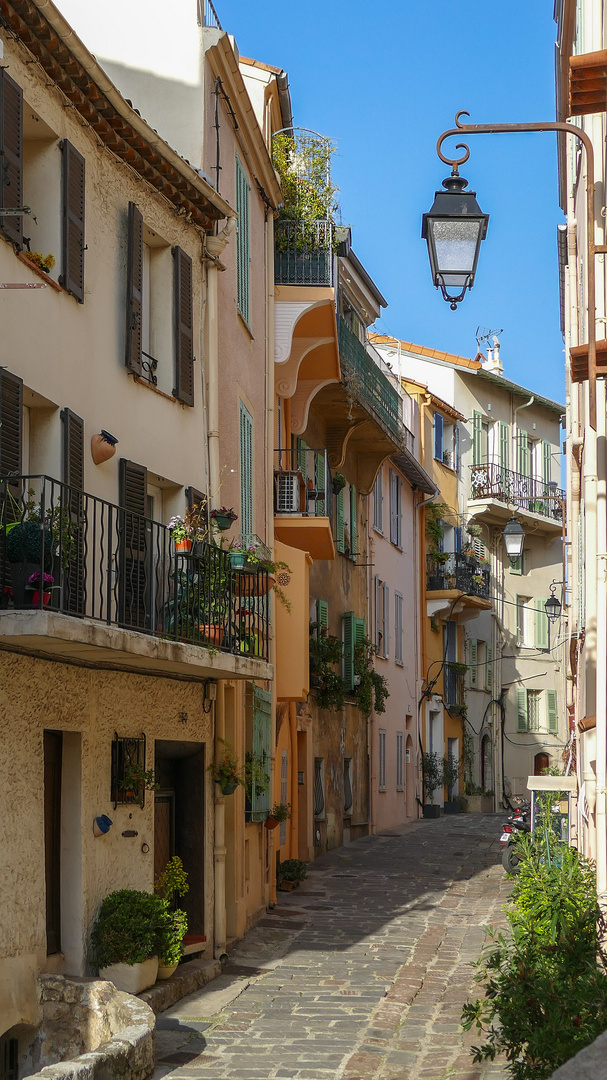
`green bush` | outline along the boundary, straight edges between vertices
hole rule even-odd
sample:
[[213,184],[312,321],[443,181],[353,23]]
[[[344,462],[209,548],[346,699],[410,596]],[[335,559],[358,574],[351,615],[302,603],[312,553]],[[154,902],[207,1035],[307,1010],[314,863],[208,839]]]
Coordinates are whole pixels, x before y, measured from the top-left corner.
[[607,976],[601,943],[606,928],[596,899],[594,867],[573,848],[522,837],[518,845],[522,860],[507,915],[509,930],[507,935],[488,929],[492,944],[475,964],[480,970],[474,979],[484,986],[485,998],[466,1003],[463,1012],[463,1028],[468,1031],[474,1024],[487,1041],[471,1049],[475,1062],[494,1059],[497,1053],[504,1053],[513,1080],[543,1080],[597,1037],[607,1026]]
[[150,893],[125,889],[109,894],[102,902],[91,935],[92,954],[91,959],[94,966],[101,968],[118,963],[135,964],[160,954],[161,948],[166,941],[166,935],[171,929],[171,915],[167,901],[159,896]]
[[289,859],[279,863],[278,874],[279,880],[300,882],[304,880],[307,876],[306,864],[302,860],[294,859]]
[[40,563],[42,543],[44,543],[44,553],[43,564],[44,570],[50,570],[53,544],[50,530],[42,528],[41,522],[27,520],[10,526],[6,529],[5,547],[6,555],[10,563],[26,562],[33,563]]
[[179,962],[183,954],[183,940],[188,928],[186,913],[180,909],[170,912],[166,926],[161,930],[158,948],[158,954],[160,962],[164,967]]

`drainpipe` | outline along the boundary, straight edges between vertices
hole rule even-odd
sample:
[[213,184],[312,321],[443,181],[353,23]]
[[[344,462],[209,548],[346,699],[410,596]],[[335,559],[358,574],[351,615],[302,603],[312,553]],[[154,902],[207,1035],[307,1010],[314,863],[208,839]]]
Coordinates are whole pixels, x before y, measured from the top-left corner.
[[205,332],[205,351],[207,378],[207,389],[209,462],[209,479],[210,483],[209,500],[212,509],[219,505],[218,501],[220,484],[219,437],[218,348],[218,333],[219,325],[217,276],[219,271],[226,269],[219,259],[236,224],[236,217],[231,215],[222,231],[216,236],[206,235],[204,246],[204,254],[207,265],[207,313]]
[[607,494],[605,446],[606,440],[605,385],[604,380],[597,380],[597,407],[596,462],[597,471],[596,528],[597,555],[596,560],[596,589],[597,597],[596,630],[596,805],[595,813],[596,829],[596,856],[597,896],[604,911],[607,900],[607,812],[606,801],[607,757],[607,673],[606,669],[607,637]]
[[[227,928],[225,873],[226,857],[225,834],[225,796],[221,795],[218,786],[214,785],[216,793],[215,801],[214,840],[214,957],[221,960],[226,954]],[[225,683],[221,679],[217,685],[217,696],[215,706],[215,761],[217,765],[222,759],[226,749],[221,741],[225,739]]]
[[298,815],[298,758],[297,735],[297,722],[296,701],[289,701],[289,717],[291,752],[291,807],[290,830],[290,858],[299,858]]

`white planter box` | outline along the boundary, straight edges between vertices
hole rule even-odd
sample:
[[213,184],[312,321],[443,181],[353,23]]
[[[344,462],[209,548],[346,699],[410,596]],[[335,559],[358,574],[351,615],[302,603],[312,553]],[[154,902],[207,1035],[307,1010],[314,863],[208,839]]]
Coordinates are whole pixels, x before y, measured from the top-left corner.
[[133,994],[137,994],[154,985],[156,981],[158,970],[158,957],[153,957],[143,962],[130,965],[125,963],[115,964],[99,970],[100,978],[112,982],[118,990]]

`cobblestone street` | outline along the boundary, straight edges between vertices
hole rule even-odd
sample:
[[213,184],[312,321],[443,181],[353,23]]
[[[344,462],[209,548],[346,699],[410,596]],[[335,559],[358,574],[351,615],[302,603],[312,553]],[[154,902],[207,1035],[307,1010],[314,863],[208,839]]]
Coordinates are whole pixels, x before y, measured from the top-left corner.
[[279,904],[241,942],[219,978],[158,1017],[156,1080],[209,1078],[327,1080],[492,1080],[506,1075],[502,1065],[473,1066],[467,1047],[476,1038],[462,1033],[459,1023],[462,1004],[474,990],[471,961],[478,956],[484,939],[483,924],[503,924],[502,908],[510,886],[500,864],[500,816],[456,815],[414,823],[375,837],[367,837],[322,858],[310,867],[306,881],[294,893],[279,893]]

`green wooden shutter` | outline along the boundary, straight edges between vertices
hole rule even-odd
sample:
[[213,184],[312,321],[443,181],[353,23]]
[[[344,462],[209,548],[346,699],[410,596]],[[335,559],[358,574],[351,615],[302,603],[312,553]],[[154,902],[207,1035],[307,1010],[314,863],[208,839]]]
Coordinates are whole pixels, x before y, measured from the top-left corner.
[[308,463],[307,444],[303,439],[297,438],[297,457],[298,467],[302,474],[304,481],[307,481],[308,475]]
[[[316,485],[317,493],[325,495],[326,476],[325,461],[325,456],[323,452],[320,452],[315,455]],[[326,512],[326,501],[324,497],[316,499],[316,516],[325,516]]]
[[85,195],[85,161],[83,157],[67,139],[61,143],[62,157],[62,240],[63,264],[60,282],[64,288],[80,302],[84,303],[84,229]]
[[543,483],[547,485],[551,480],[551,444],[547,441],[543,439],[542,446],[542,475]]
[[237,234],[237,302],[238,311],[249,326],[250,322],[250,250],[249,237],[250,233],[249,218],[249,210],[250,188],[244,169],[238,157],[236,157],[236,208],[238,213]]
[[525,476],[529,476],[529,446],[528,433],[525,431],[519,431],[518,436],[518,472]]
[[317,621],[319,625],[319,637],[323,630],[328,633],[328,627],[329,623],[328,616],[328,602],[323,600],[317,600],[316,603]]
[[492,692],[493,686],[493,651],[491,646],[487,645],[486,650],[486,662],[485,685],[487,691]]
[[510,562],[509,569],[510,573],[516,575],[522,575],[523,571],[524,555],[524,550],[519,557],[513,558],[508,561]]
[[535,608],[535,647],[541,650],[547,650],[549,647],[549,624],[545,609],[545,598],[535,598],[534,604]]
[[176,246],[173,250],[174,262],[174,316],[175,338],[175,367],[176,381],[173,393],[178,400],[190,406],[194,406],[193,298],[192,259],[180,248]]
[[241,535],[250,536],[253,532],[253,421],[251,415],[240,400],[240,481],[241,503]]
[[351,557],[354,562],[356,562],[357,545],[357,495],[355,487],[351,484],[350,489],[350,526],[351,548]]
[[548,732],[552,734],[558,734],[558,728],[557,695],[555,690],[547,690],[546,694],[547,702],[547,720]]
[[473,413],[473,465],[478,465],[482,464],[482,428],[483,414],[475,410]]
[[469,639],[468,646],[469,651],[470,687],[473,688],[478,688],[478,646],[477,639]]
[[143,217],[136,205],[130,201],[128,211],[127,287],[125,364],[128,370],[137,375],[142,375],[142,305],[143,283]]
[[342,618],[343,662],[343,677],[347,689],[352,690],[354,686],[354,613],[351,611],[344,614]]
[[528,729],[527,693],[525,689],[520,689],[516,691],[517,713],[517,732],[526,732]]
[[[271,693],[253,685],[252,690],[252,754],[254,763],[261,773],[270,777],[271,773]],[[259,821],[264,819],[271,806],[271,795],[270,782],[267,786],[257,783],[254,778],[252,785],[251,796],[252,821]]]
[[337,540],[336,545],[339,552],[344,553],[345,549],[344,518],[344,489],[342,488],[339,492],[336,499],[337,509]]
[[[0,206],[7,209],[13,209],[21,206],[23,202],[23,97],[21,88],[8,74],[4,68],[0,68]],[[23,241],[23,220],[20,215],[0,217],[0,228],[7,237],[21,248]]]
[[501,468],[508,469],[509,467],[509,438],[508,425],[500,420],[499,425],[499,463]]

